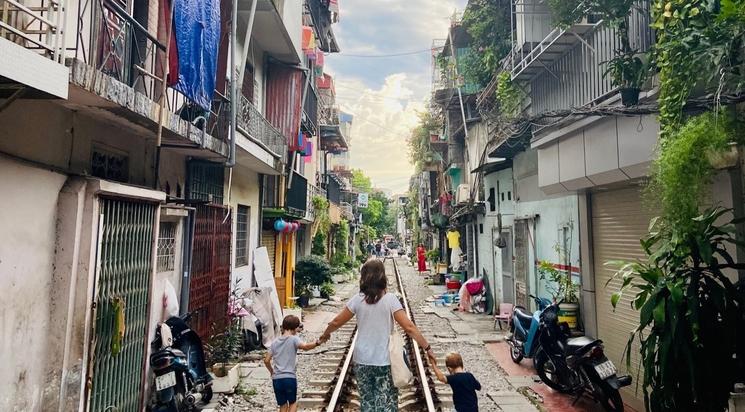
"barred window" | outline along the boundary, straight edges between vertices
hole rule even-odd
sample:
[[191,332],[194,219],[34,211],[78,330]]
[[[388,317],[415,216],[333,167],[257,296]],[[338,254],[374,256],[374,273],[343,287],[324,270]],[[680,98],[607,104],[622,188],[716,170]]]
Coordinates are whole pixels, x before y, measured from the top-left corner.
[[236,238],[236,260],[235,265],[238,267],[248,265],[248,248],[250,232],[249,228],[250,210],[250,206],[238,205],[236,217],[237,217]]
[[157,252],[157,272],[163,272],[175,270],[176,224],[175,222],[161,222],[160,225]]

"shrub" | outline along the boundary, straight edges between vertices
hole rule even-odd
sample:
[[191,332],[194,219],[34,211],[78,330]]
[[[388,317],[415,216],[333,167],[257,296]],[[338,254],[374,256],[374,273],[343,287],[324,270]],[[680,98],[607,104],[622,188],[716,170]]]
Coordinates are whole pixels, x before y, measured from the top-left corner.
[[326,235],[320,230],[314,237],[312,242],[311,253],[312,255],[321,256],[326,256]]
[[302,258],[297,262],[295,270],[295,294],[298,296],[308,295],[310,286],[319,286],[332,281],[331,268],[325,259],[318,256],[309,255]]
[[321,297],[327,299],[335,294],[335,289],[333,284],[329,282],[328,282],[321,285],[320,290]]

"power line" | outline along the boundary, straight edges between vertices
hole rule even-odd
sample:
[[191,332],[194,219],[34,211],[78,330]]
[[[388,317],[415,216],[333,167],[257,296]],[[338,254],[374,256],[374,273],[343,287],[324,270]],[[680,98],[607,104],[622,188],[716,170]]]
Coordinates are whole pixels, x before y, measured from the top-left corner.
[[360,55],[341,53],[340,56],[359,58],[385,58],[406,56],[420,54],[427,52],[432,52],[439,49],[444,49],[444,45],[430,48],[412,51],[395,53],[388,54],[368,55]]

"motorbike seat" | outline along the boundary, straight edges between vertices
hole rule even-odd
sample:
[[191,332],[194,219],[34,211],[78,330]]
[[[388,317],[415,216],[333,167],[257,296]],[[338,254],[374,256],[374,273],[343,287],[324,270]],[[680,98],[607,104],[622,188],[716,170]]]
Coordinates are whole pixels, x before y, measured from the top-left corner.
[[566,346],[566,350],[567,354],[574,354],[581,351],[584,348],[588,347],[590,345],[594,345],[598,340],[585,336],[581,336],[583,337],[569,338],[567,341]]
[[533,315],[523,311],[519,308],[515,308],[514,313],[515,316],[520,323],[524,329],[529,329],[532,323],[533,319]]

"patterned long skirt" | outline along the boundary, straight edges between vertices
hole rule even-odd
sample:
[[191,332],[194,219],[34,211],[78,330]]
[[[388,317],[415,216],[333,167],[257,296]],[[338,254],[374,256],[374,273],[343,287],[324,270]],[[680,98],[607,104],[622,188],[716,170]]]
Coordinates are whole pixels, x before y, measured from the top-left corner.
[[359,365],[355,365],[355,371],[359,392],[361,399],[361,412],[396,412],[398,409],[398,389],[394,386],[390,366],[381,366]]

